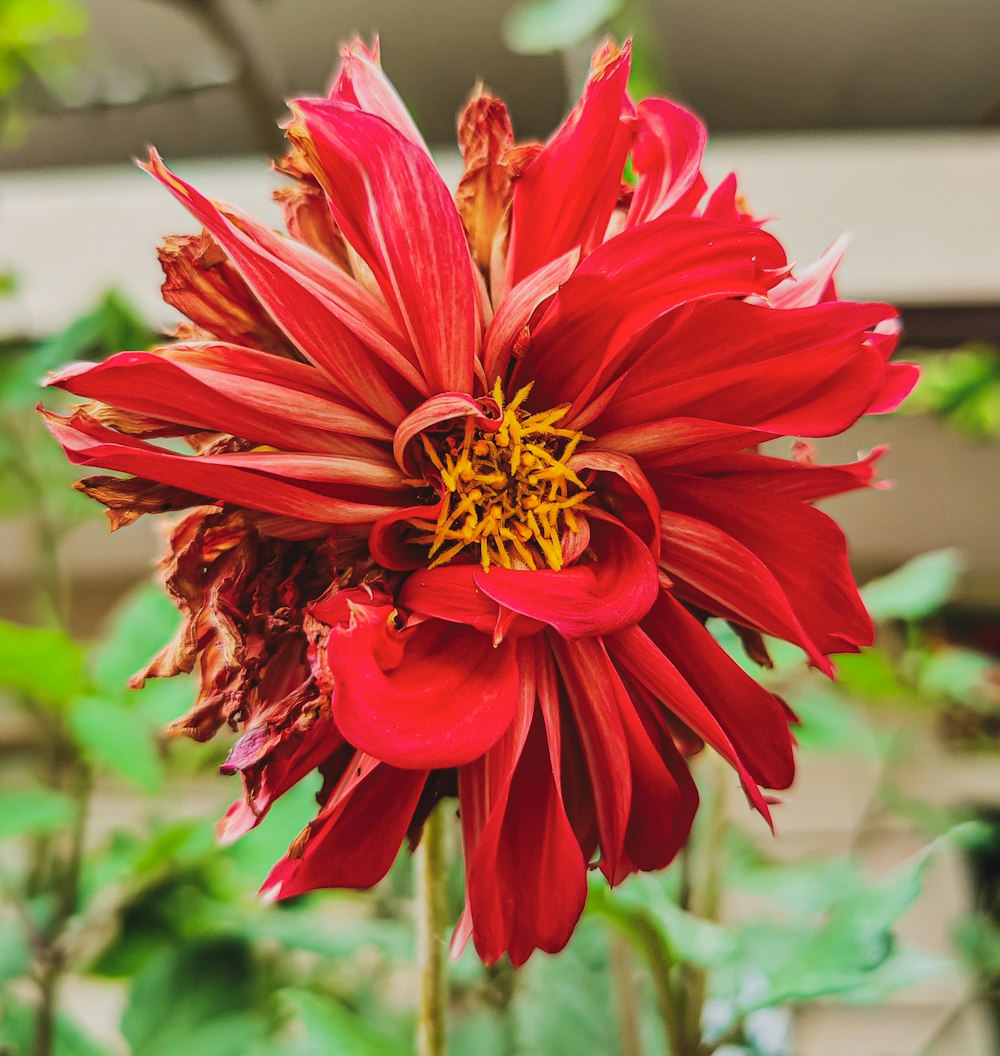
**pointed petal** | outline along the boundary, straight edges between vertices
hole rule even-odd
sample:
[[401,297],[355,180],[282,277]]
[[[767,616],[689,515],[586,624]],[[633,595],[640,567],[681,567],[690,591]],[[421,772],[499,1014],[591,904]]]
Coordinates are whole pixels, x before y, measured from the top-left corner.
[[632,164],[638,176],[627,219],[627,227],[651,220],[668,212],[688,195],[699,183],[703,193],[705,185],[700,173],[701,163],[707,141],[707,129],[698,117],[682,107],[665,99],[648,99],[639,103],[636,109],[635,141],[632,148]]
[[477,296],[472,263],[464,231],[452,198],[429,156],[384,121],[343,103],[304,99],[293,104],[298,116],[288,135],[306,155],[315,174],[328,195],[333,213],[345,236],[370,267],[411,342],[430,393],[472,390],[473,364],[481,338],[476,326]]
[[601,241],[617,199],[631,135],[626,119],[631,109],[626,90],[631,61],[630,47],[627,42],[620,52],[599,54],[578,106],[514,184],[511,237],[507,265],[507,283],[510,288],[548,262],[578,246],[586,256]]
[[361,752],[345,771],[351,775],[363,769],[363,776],[347,794],[334,793],[316,818],[292,845],[286,857],[276,864],[262,886],[261,892],[267,899],[283,899],[321,888],[369,888],[385,876],[399,851],[427,779],[426,771],[397,769],[374,761],[365,765]]
[[385,120],[414,144],[428,152],[425,141],[398,93],[381,68],[378,41],[371,50],[358,38],[341,49],[342,63],[330,89],[329,98],[334,101],[351,104],[365,112]]
[[788,714],[781,700],[761,686],[726,653],[702,624],[668,593],[663,593],[643,623],[643,629],[660,650],[669,653],[677,669],[717,719],[755,782],[765,788],[782,789],[789,787],[794,776],[793,740],[789,730]]

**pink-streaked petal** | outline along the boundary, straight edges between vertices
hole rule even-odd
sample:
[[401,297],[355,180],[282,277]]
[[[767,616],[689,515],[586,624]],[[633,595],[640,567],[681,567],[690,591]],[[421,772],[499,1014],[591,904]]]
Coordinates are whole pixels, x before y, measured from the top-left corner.
[[392,765],[416,770],[460,765],[478,757],[500,738],[512,720],[519,687],[514,645],[504,643],[495,648],[488,636],[472,629],[433,619],[396,630],[397,612],[391,606],[354,603],[344,621],[332,625],[327,652],[334,683],[333,712],[338,727],[349,742]]
[[575,247],[561,256],[528,275],[512,289],[502,301],[485,335],[483,357],[484,369],[488,391],[495,379],[504,377],[516,341],[541,303],[556,293],[561,285],[570,278],[580,259],[580,247]]
[[188,490],[204,496],[207,504],[223,502],[306,521],[318,521],[331,524],[369,524],[394,510],[397,503],[378,503],[357,498],[340,497],[286,482],[263,473],[196,456],[179,455],[133,438],[125,436],[99,425],[78,412],[65,418],[43,410],[47,426],[63,447],[70,461],[77,465],[94,466],[126,473]]
[[835,298],[834,276],[842,261],[850,242],[850,235],[844,234],[833,243],[815,263],[801,270],[797,269],[768,293],[766,302],[777,309],[786,309],[812,306]]
[[[424,431],[451,420],[473,416],[480,427],[496,427],[498,422],[486,413],[483,403],[466,394],[449,392],[434,396],[424,402],[402,421],[396,431],[393,441],[393,451],[398,465],[412,475],[417,475],[420,453],[412,450],[410,445]],[[419,455],[418,460],[414,460],[413,453]],[[490,400],[491,406],[496,405]]]
[[793,740],[789,730],[789,715],[781,700],[761,686],[729,657],[704,626],[668,593],[663,593],[642,624],[643,630],[662,651],[669,654],[678,670],[717,719],[756,783],[766,788],[783,789],[790,785],[794,776]]
[[367,454],[375,462],[386,463],[388,448],[358,440],[362,437],[392,439],[387,427],[361,412],[322,396],[232,372],[202,369],[194,356],[188,361],[170,356],[169,352],[122,352],[98,364],[73,364],[52,374],[47,384],[115,407],[200,429],[231,434],[258,444],[319,452]]
[[618,198],[622,174],[632,135],[626,120],[631,109],[626,90],[631,61],[630,47],[627,42],[619,53],[599,53],[578,106],[514,184],[511,235],[507,261],[507,284],[509,289],[557,257],[579,246],[586,255],[600,242]]
[[746,452],[736,453],[691,463],[685,466],[685,472],[718,479],[730,479],[736,482],[786,495],[804,502],[813,502],[836,495],[867,487],[885,487],[874,480],[877,462],[889,449],[880,445],[856,462],[838,465],[816,464],[810,461],[794,461]]
[[699,172],[707,140],[707,129],[698,117],[682,107],[665,99],[647,99],[637,104],[635,140],[632,147],[632,163],[638,177],[627,217],[627,227],[651,220],[668,212],[687,197],[699,183],[703,194],[705,184]]
[[334,216],[349,241],[373,271],[379,285],[409,337],[430,393],[472,390],[473,366],[481,337],[477,327],[477,293],[468,244],[453,199],[428,154],[385,121],[344,103],[304,99],[292,104],[299,117],[288,133],[304,150],[331,203]]
[[595,445],[632,456],[646,467],[666,467],[686,464],[748,448],[775,438],[775,434],[766,433],[759,430],[701,419],[678,417],[628,426],[605,433],[596,430]]
[[660,536],[660,506],[655,492],[636,461],[629,455],[614,451],[604,450],[594,445],[587,445],[582,451],[573,455],[566,465],[579,475],[587,471],[603,474],[609,474],[618,479],[605,480],[600,489],[604,501],[613,503],[617,517],[641,538],[647,540],[653,559],[659,558]]
[[[381,371],[386,369],[370,346],[366,346],[345,321],[345,311],[325,286],[321,286],[303,270],[299,271],[261,246],[227,219],[213,203],[167,169],[154,150],[146,167],[213,235],[263,305],[301,352],[325,374],[338,395],[344,396],[393,424],[405,416],[406,409]],[[333,275],[363,293],[359,286],[317,255],[289,241],[284,253],[296,253],[314,266],[324,263],[330,283]],[[407,370],[405,358],[394,352],[394,364],[400,370]],[[380,347],[385,354],[393,354],[388,338]]]
[[384,119],[413,143],[427,151],[426,143],[398,93],[381,68],[378,40],[370,50],[362,41],[356,39],[341,49],[342,62],[329,91],[329,98],[334,101],[351,104],[365,112]]
[[596,560],[567,567],[559,571],[509,569],[492,566],[488,572],[476,565],[473,575],[477,588],[494,601],[516,612],[548,624],[566,638],[581,638],[604,633],[637,621],[646,613],[655,599],[657,588],[656,564],[648,548],[634,533],[612,517],[597,517],[597,511],[591,511],[591,548],[597,556]]

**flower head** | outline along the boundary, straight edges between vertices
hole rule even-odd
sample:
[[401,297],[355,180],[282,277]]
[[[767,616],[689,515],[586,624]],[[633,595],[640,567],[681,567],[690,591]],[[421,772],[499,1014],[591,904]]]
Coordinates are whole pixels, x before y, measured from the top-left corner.
[[794,776],[788,709],[725,654],[705,625],[710,616],[731,621],[754,657],[766,662],[765,634],[791,641],[828,674],[831,655],[870,643],[873,630],[849,572],[843,535],[814,501],[871,484],[877,452],[853,465],[818,466],[801,443],[790,460],[760,450],[770,440],[838,434],[865,413],[893,408],[914,382],[913,368],[888,363],[898,327],[892,307],[836,300],[832,279],[841,248],[799,273],[738,197],[732,177],[709,193],[700,168],[706,133],[694,115],[665,99],[629,100],[629,46],[599,50],[580,103],[547,144],[516,145],[504,104],[479,92],[458,122],[465,173],[453,198],[373,51],[352,44],[327,98],[296,100],[281,171],[294,181],[278,193],[289,231],[280,235],[233,206],[208,200],[152,154],[146,167],[205,230],[165,243],[166,297],[190,317],[174,344],[62,369],[51,382],[92,402],[48,423],[73,462],[126,474],[86,478],[79,486],[107,505],[115,527],[146,513],[189,508],[172,533],[165,584],[185,617],[179,636],[139,678],[200,668],[200,698],[174,731],[204,739],[226,723],[242,731],[224,770],[241,773],[246,791],[219,825],[226,841],[259,824],[276,798],[316,768],[324,775],[320,809],[264,884],[273,896],[377,882],[441,797],[459,799],[468,897],[455,942],[471,936],[485,961],[563,947],[581,914],[589,865],[616,883],[632,872],[666,866],[687,837],[698,800],[685,758],[708,744],[734,767],[752,805],[768,818],[766,790],[786,788]]

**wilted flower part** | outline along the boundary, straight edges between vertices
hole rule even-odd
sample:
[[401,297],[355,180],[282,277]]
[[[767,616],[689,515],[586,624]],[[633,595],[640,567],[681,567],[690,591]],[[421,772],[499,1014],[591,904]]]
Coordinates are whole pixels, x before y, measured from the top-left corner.
[[[768,818],[766,790],[786,788],[794,777],[789,711],[723,651],[705,625],[710,616],[731,621],[753,659],[767,663],[766,635],[796,643],[815,666],[832,674],[830,655],[870,643],[873,631],[848,568],[844,536],[814,501],[872,484],[877,451],[853,465],[821,466],[800,439],[790,460],[759,450],[769,440],[836,435],[866,413],[893,408],[914,383],[913,367],[888,363],[899,329],[891,306],[838,301],[832,280],[843,246],[799,273],[739,196],[732,176],[710,192],[700,171],[706,131],[695,116],[669,101],[628,99],[629,47],[600,49],[580,103],[547,144],[517,144],[503,103],[479,92],[458,121],[465,173],[453,199],[374,51],[352,44],[327,98],[295,101],[282,170],[294,183],[280,193],[289,235],[203,196],[151,154],[147,168],[190,212],[204,233],[167,240],[167,297],[193,321],[177,343],[61,370],[51,382],[92,402],[48,423],[74,463],[127,474],[86,478],[80,487],[108,505],[114,527],[147,512],[194,507],[173,530],[165,583],[185,617],[179,636],[139,678],[200,669],[200,698],[174,731],[207,738],[225,723],[242,731],[224,769],[242,774],[246,793],[219,825],[226,841],[259,824],[276,798],[316,768],[323,776],[319,810],[264,884],[271,897],[377,882],[440,798],[459,799],[468,901],[454,939],[472,939],[486,962],[564,946],[583,908],[588,866],[611,881],[668,864],[687,837],[698,801],[685,758],[708,744],[734,767],[752,805]],[[184,438],[190,454],[159,440]]]

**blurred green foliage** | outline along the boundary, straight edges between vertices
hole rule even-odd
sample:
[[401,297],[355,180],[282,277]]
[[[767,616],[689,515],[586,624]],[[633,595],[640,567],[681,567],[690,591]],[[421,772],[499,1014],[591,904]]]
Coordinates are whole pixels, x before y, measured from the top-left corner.
[[0,142],[9,141],[23,131],[23,114],[18,102],[25,86],[33,81],[48,88],[55,88],[72,71],[73,45],[85,32],[87,21],[84,7],[75,0],[0,0]]
[[1000,436],[1000,351],[986,343],[971,343],[950,351],[921,354],[911,357],[921,365],[921,377],[914,392],[907,401],[903,409],[906,414],[932,413],[961,433],[974,439],[985,440]]
[[[236,1056],[403,1055],[412,1051],[415,979],[410,862],[405,854],[374,893],[320,893],[273,906],[260,903],[252,892],[313,811],[315,787],[305,781],[276,803],[265,824],[229,848],[215,845],[212,821],[239,789],[211,775],[226,747],[165,740],[160,732],[192,699],[191,679],[152,680],[140,694],[126,689],[127,679],[174,633],[178,614],[156,585],[140,588],[82,642],[66,632],[66,601],[56,560],[59,539],[83,517],[101,515],[66,486],[74,477],[32,410],[40,377],[65,361],[145,346],[154,338],[127,305],[113,295],[57,336],[34,346],[10,345],[1,353],[0,491],[4,513],[31,519],[38,539],[38,619],[0,623],[0,727],[20,731],[0,746],[7,755],[0,779],[0,1053],[4,1056]],[[613,892],[594,882],[584,920],[564,954],[535,957],[517,974],[505,963],[484,970],[471,950],[449,967],[451,1056],[546,1056],[558,1052],[616,1052],[629,1036],[631,1055],[670,1051],[676,1056],[795,1056],[790,1009],[822,999],[875,1004],[903,986],[955,970],[954,964],[899,945],[895,926],[920,893],[929,864],[949,847],[987,846],[995,831],[962,826],[956,813],[911,800],[893,786],[891,765],[902,743],[889,714],[930,719],[955,706],[997,710],[993,659],[947,641],[935,630],[937,614],[953,594],[963,566],[949,549],[925,555],[864,588],[881,633],[875,647],[839,659],[840,683],[824,681],[791,646],[769,642],[775,667],[762,676],[799,713],[802,752],[864,756],[884,774],[874,809],[895,811],[928,835],[928,847],[883,877],[867,877],[850,850],[789,861],[774,856],[730,821],[734,779],[713,757],[694,765],[705,806],[681,860],[663,873],[633,877]],[[980,979],[978,993],[989,993],[1000,979],[1000,928],[985,908],[959,927],[957,954]],[[93,993],[105,993],[117,1019],[93,1038],[82,1016]],[[449,887],[452,920],[462,909],[461,862],[454,846]],[[719,640],[748,667],[737,637],[723,621],[711,621]],[[753,907],[733,916],[730,901]]]

